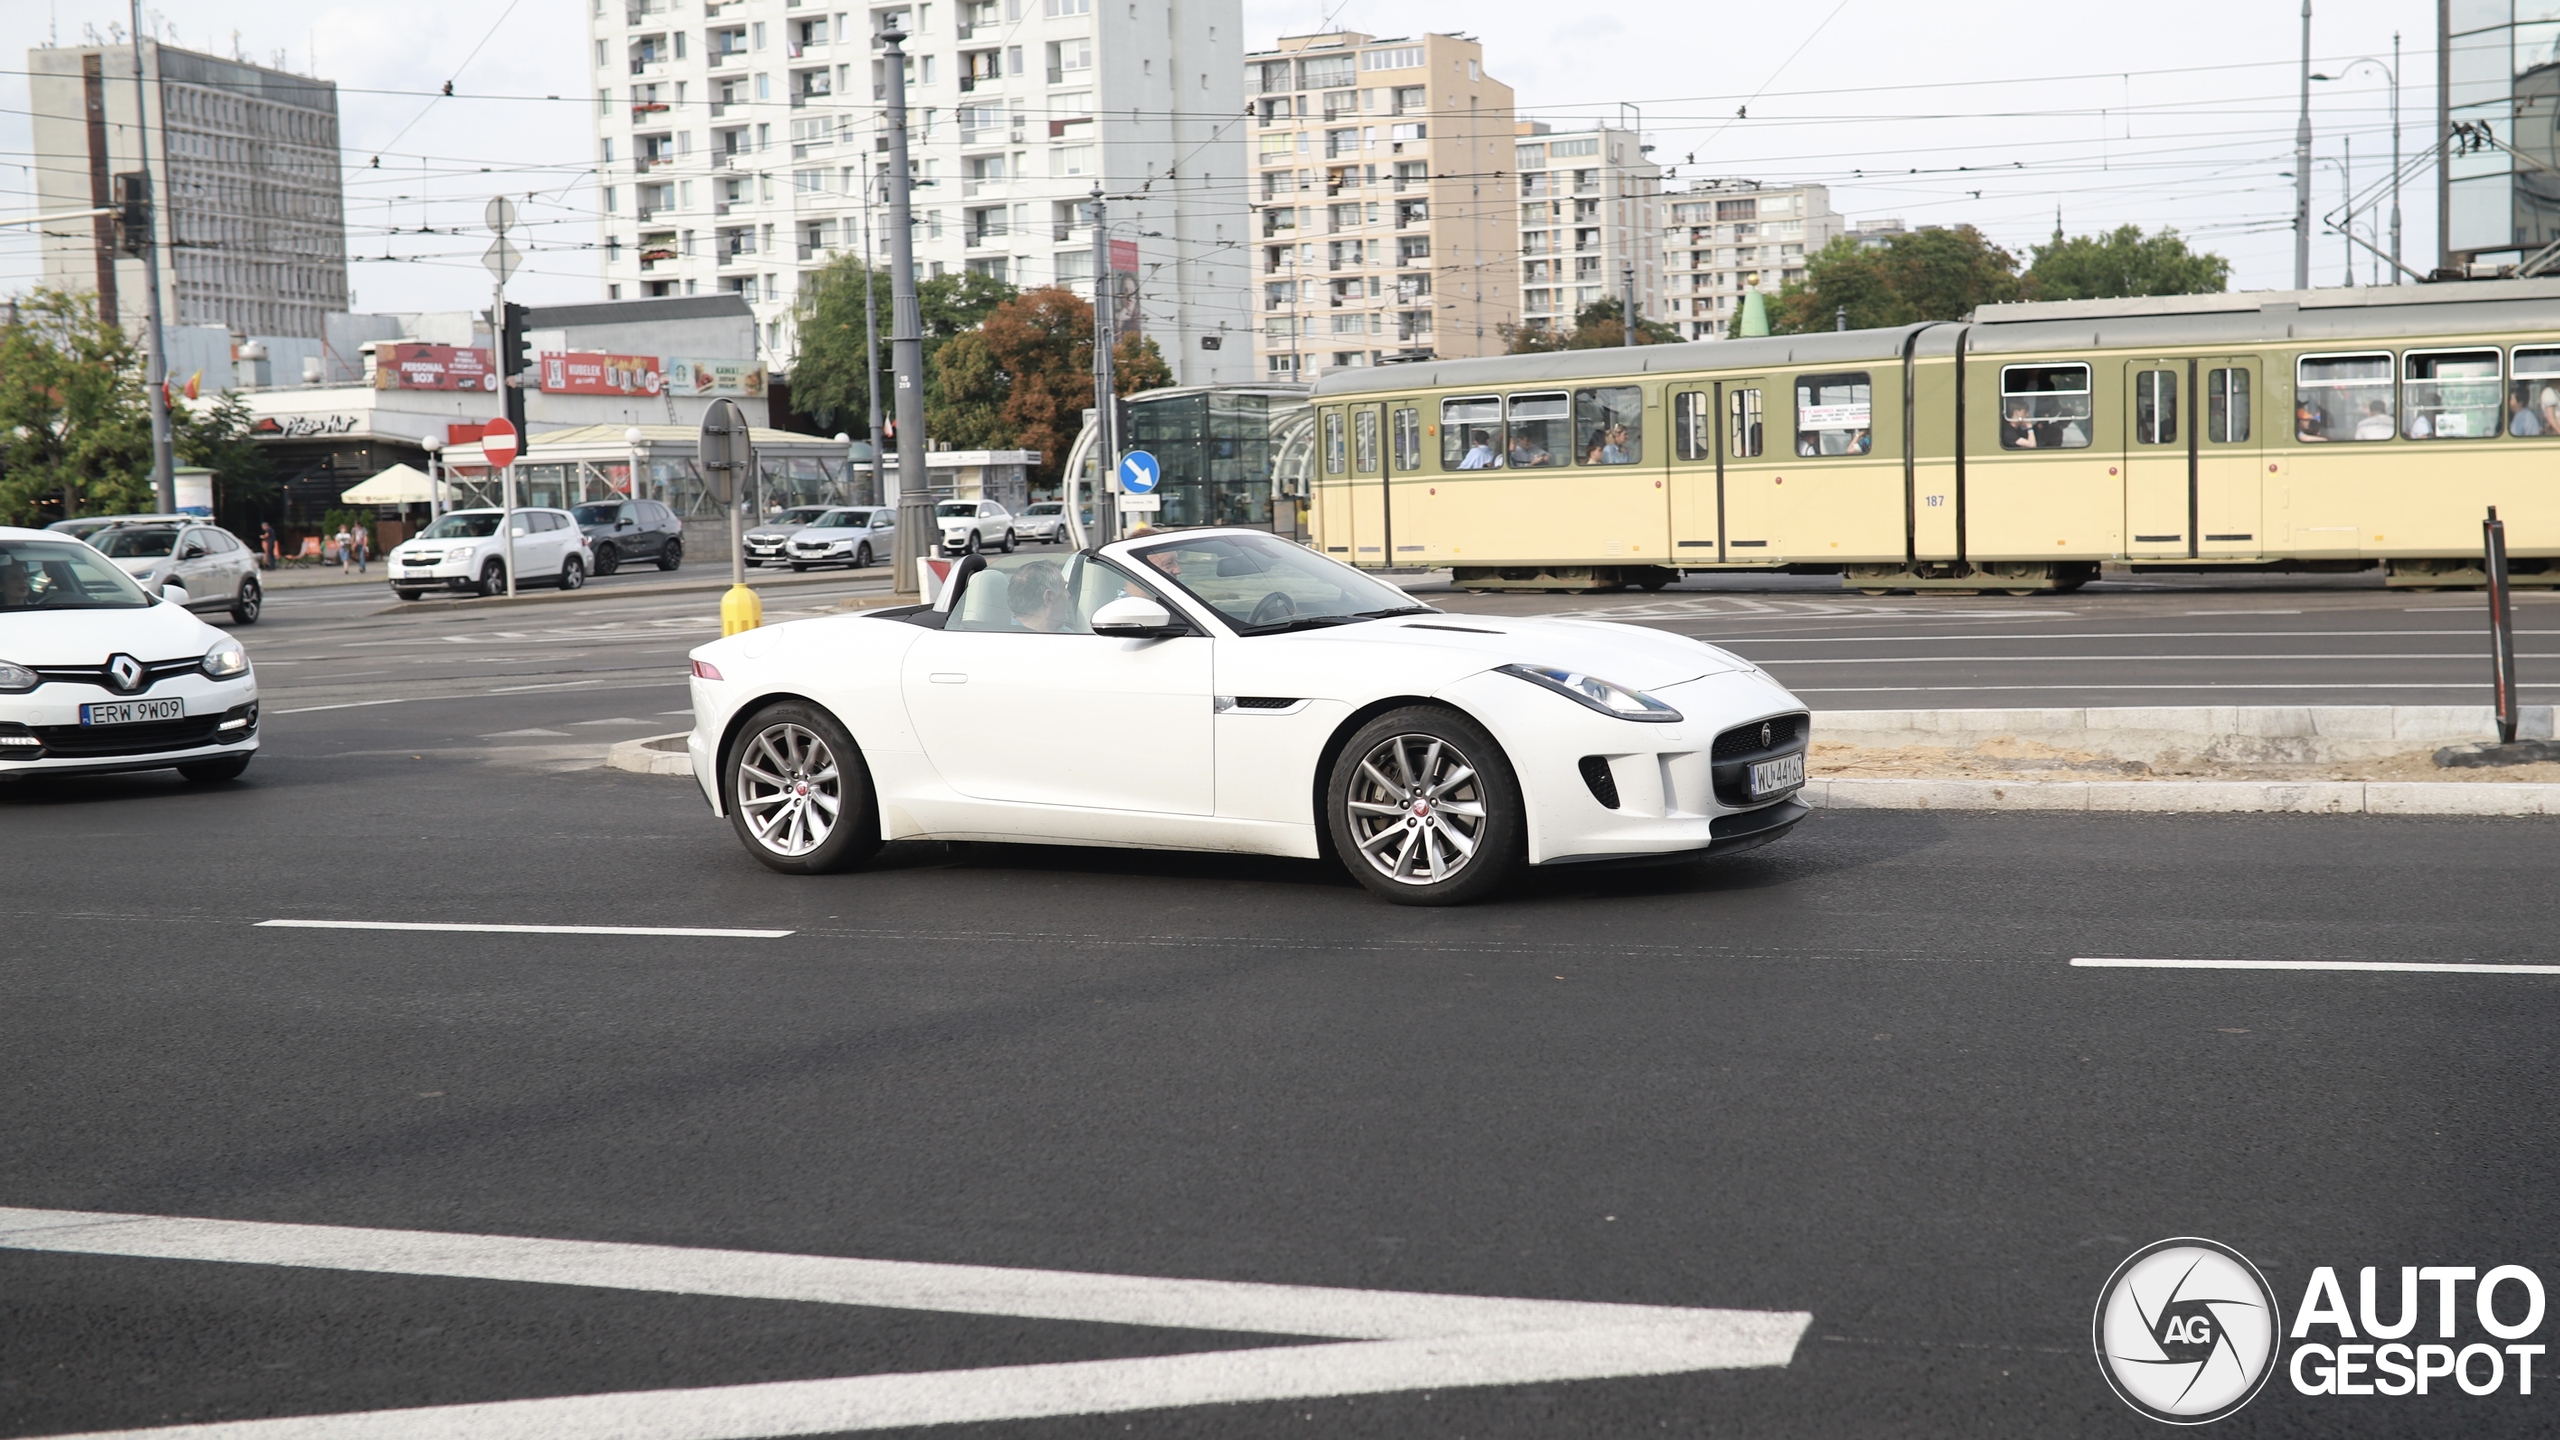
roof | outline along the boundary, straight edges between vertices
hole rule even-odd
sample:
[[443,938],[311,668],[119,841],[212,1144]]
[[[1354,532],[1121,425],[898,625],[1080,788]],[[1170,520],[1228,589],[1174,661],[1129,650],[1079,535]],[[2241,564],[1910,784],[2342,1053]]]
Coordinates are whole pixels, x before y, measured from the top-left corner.
[[743,295],[731,292],[702,295],[635,299],[580,305],[533,308],[528,316],[528,329],[549,329],[618,324],[648,323],[707,318],[753,318],[753,313]]
[[1672,373],[1898,360],[1905,337],[1922,326],[1891,329],[1832,332],[1418,362],[1358,371],[1337,371],[1320,378],[1313,390],[1317,400],[1352,394],[1475,386],[1501,386],[1644,373]]

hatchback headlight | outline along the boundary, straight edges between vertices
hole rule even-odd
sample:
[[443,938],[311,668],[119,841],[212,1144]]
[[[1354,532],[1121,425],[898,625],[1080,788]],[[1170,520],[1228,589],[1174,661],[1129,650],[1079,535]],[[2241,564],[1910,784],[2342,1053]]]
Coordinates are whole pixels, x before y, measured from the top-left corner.
[[41,683],[41,679],[32,669],[9,662],[0,661],[0,693],[26,693]]
[[1498,667],[1500,671],[1560,693],[1598,712],[1631,721],[1664,723],[1677,722],[1684,718],[1677,709],[1649,694],[1590,675],[1560,667],[1515,664]]
[[237,678],[248,673],[250,666],[245,650],[236,639],[225,637],[208,650],[200,663],[203,673],[212,678],[223,679]]

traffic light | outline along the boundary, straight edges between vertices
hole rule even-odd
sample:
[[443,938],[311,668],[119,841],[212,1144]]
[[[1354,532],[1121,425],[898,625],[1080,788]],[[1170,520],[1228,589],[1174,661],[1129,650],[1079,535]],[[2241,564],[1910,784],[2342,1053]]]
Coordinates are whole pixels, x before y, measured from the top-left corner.
[[113,176],[117,213],[115,218],[118,250],[125,255],[138,258],[145,256],[150,242],[152,221],[149,177],[147,172],[127,172]]
[[520,436],[527,434],[525,388],[529,384],[538,384],[538,358],[533,351],[529,330],[529,307],[507,301],[504,305],[497,357],[505,414]]

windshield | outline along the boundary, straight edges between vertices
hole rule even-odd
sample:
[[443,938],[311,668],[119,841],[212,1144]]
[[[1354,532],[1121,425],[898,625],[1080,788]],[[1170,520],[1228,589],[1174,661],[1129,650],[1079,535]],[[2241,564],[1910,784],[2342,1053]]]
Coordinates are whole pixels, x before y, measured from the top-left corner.
[[166,557],[172,554],[178,533],[175,529],[116,529],[98,536],[93,542],[105,555],[115,558],[149,558]]
[[578,524],[582,526],[613,523],[619,518],[623,507],[619,502],[595,502],[575,506],[573,512]]
[[0,612],[52,609],[142,608],[154,603],[130,578],[91,547],[73,541],[0,539]]
[[1025,512],[1026,516],[1045,516],[1063,513],[1063,502],[1039,502],[1028,506]]
[[494,512],[456,513],[443,516],[420,534],[421,539],[447,540],[466,538],[483,538],[495,535],[499,516]]
[[1269,633],[1429,610],[1394,588],[1301,547],[1267,535],[1223,533],[1175,540],[1133,552],[1134,557],[1213,609],[1242,633]]
[[869,527],[869,512],[862,510],[835,510],[824,514],[814,521],[812,528],[822,529],[839,528],[864,529]]
[[946,501],[937,506],[937,518],[945,519],[958,518],[977,518],[977,502],[950,502]]
[[780,512],[770,517],[765,523],[770,526],[804,526],[816,523],[829,512],[823,507],[799,507]]

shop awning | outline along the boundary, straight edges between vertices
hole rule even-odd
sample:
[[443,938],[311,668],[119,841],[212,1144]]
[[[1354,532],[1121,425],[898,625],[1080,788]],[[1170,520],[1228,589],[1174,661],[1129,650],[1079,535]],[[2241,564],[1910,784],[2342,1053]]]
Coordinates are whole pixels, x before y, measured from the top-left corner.
[[430,476],[404,463],[388,468],[344,492],[340,499],[351,504],[392,505],[433,502],[435,495],[434,482]]

